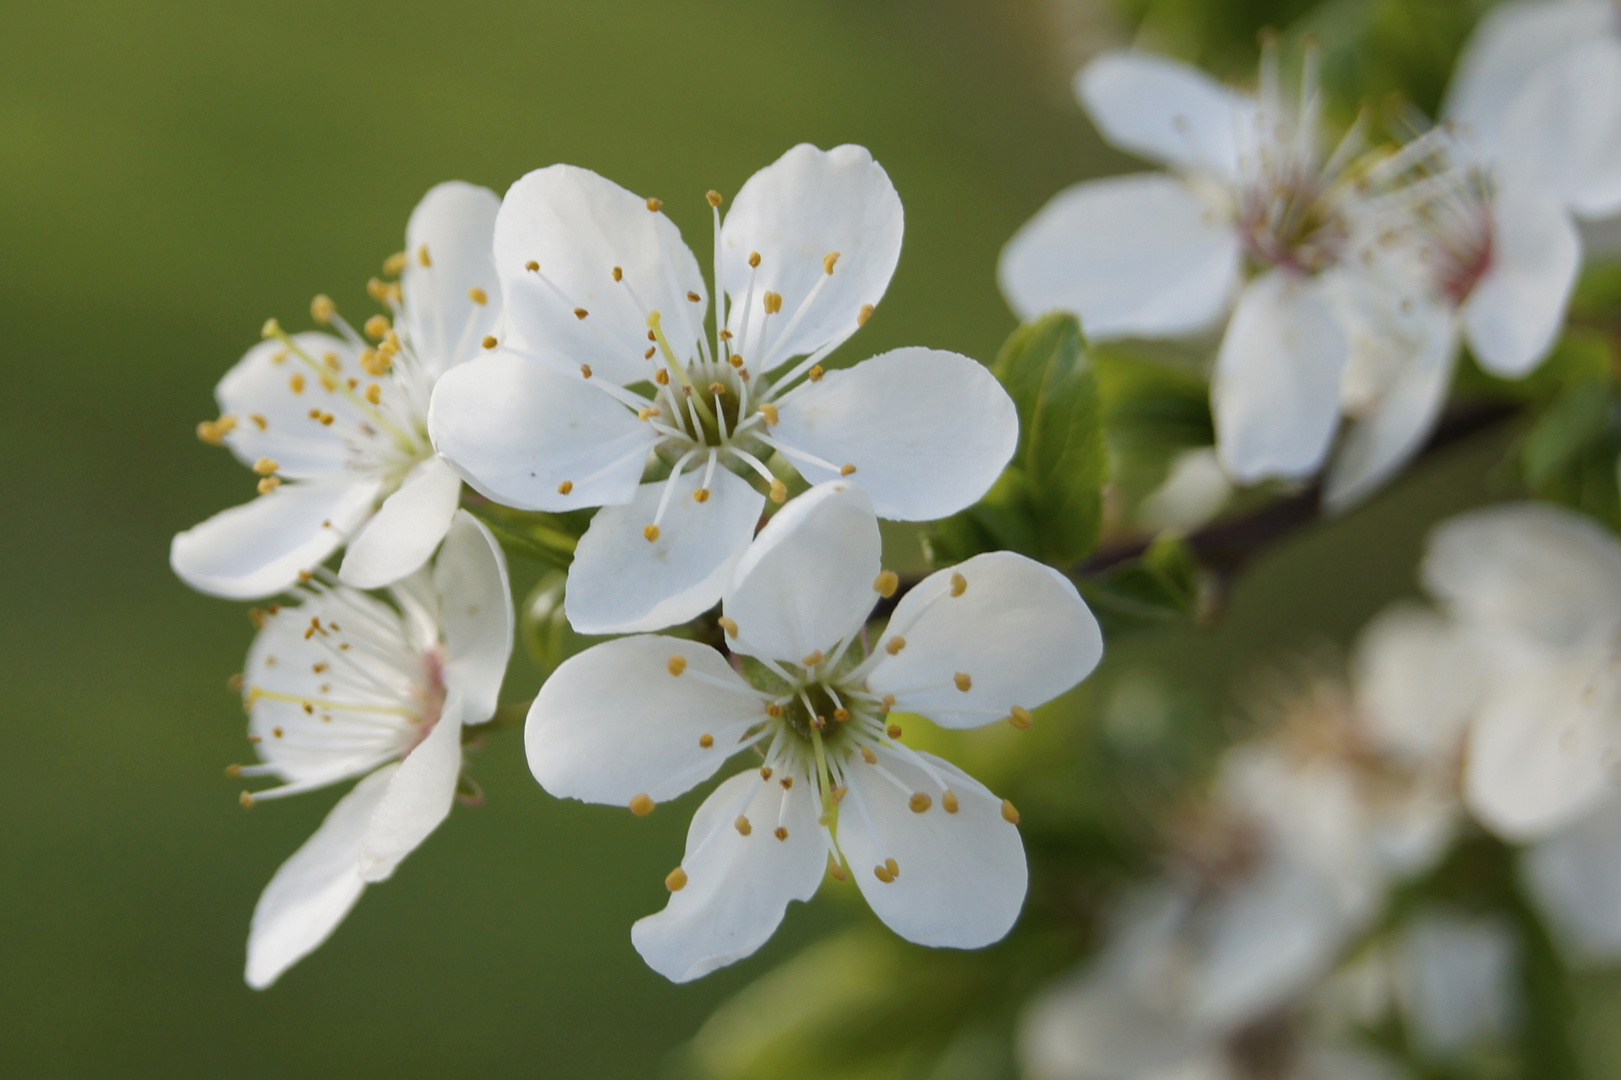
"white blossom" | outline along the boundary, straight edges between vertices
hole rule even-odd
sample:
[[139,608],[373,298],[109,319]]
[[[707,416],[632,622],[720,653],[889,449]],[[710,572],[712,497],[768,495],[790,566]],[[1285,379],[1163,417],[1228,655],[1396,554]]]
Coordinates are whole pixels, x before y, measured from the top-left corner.
[[708,645],[649,634],[602,643],[564,662],[542,688],[530,712],[525,737],[532,771],[553,795],[624,806],[643,814],[712,776],[739,750],[756,754],[750,767],[719,784],[694,815],[681,865],[668,877],[669,905],[634,925],[632,940],[651,967],[675,981],[691,980],[755,952],[775,930],[789,901],[812,897],[829,867],[841,879],[851,874],[877,915],[901,936],[925,945],[974,949],[1002,938],[1018,916],[1026,888],[1026,865],[1014,807],[944,759],[906,746],[896,713],[918,713],[947,728],[971,728],[1008,717],[1025,724],[1032,709],[1070,688],[1094,668],[1103,650],[1098,625],[1070,582],[1052,569],[1008,552],[981,555],[927,578],[903,596],[869,656],[863,627],[880,594],[894,589],[894,574],[881,572],[878,524],[866,490],[838,479],[814,487],[771,520],[744,556],[722,602],[727,643],[758,688]]
[[1235,480],[1246,484],[1271,476],[1300,477],[1315,473],[1328,451],[1339,418],[1340,386],[1363,311],[1342,298],[1361,273],[1354,238],[1356,187],[1345,180],[1361,141],[1356,130],[1328,155],[1318,141],[1321,109],[1313,55],[1308,53],[1298,104],[1287,101],[1280,87],[1274,54],[1267,50],[1257,97],[1228,89],[1192,67],[1141,52],[1109,53],[1091,62],[1076,76],[1076,94],[1106,139],[1118,147],[1166,165],[1172,170],[1083,182],[1059,194],[1007,245],[999,268],[1003,291],[1022,318],[1056,307],[1077,312],[1091,338],[1175,337],[1224,328],[1211,391],[1221,464]]
[[276,777],[284,783],[242,797],[250,805],[364,776],[334,807],[315,834],[279,868],[254,910],[245,979],[262,989],[328,938],[370,882],[381,881],[440,824],[451,808],[461,771],[463,727],[485,722],[493,714],[513,640],[514,619],[504,558],[489,531],[463,510],[457,512],[432,568],[423,568],[391,587],[392,607],[346,585],[310,585],[306,601],[268,614],[250,652],[243,682],[250,734],[262,763],[232,770],[240,775]]
[[503,505],[550,512],[601,506],[579,545],[566,589],[565,612],[580,633],[645,632],[689,620],[717,601],[767,505],[764,487],[779,504],[787,493],[771,462],[790,465],[813,483],[841,476],[863,485],[881,516],[902,520],[937,519],[970,504],[990,487],[1016,448],[1018,417],[1010,399],[983,365],[957,354],[922,348],[897,349],[845,371],[824,372],[821,362],[864,323],[884,294],[901,252],[902,205],[884,170],[859,146],[820,149],[801,144],[745,183],[722,223],[719,194],[712,192],[717,290],[712,349],[705,330],[710,295],[694,257],[656,199],[644,199],[587,170],[559,164],[528,174],[507,192],[495,225],[495,257],[508,308],[501,348],[447,375],[435,392],[429,424],[436,444],[471,486]]
[[379,342],[370,347],[323,296],[312,307],[317,319],[340,331],[287,334],[272,320],[265,337],[220,382],[215,392],[222,416],[198,429],[208,441],[221,441],[260,476],[258,499],[216,515],[174,538],[170,559],[175,572],[193,588],[226,598],[247,599],[280,593],[347,544],[339,576],[361,589],[379,587],[403,578],[425,563],[446,533],[459,503],[462,482],[429,443],[427,413],[432,387],[444,372],[476,353],[499,319],[499,297],[490,246],[498,199],[486,189],[452,181],[433,188],[416,207],[406,228],[407,251],[396,258],[401,275],[397,290],[374,281],[373,294],[389,304],[394,324],[367,325]]

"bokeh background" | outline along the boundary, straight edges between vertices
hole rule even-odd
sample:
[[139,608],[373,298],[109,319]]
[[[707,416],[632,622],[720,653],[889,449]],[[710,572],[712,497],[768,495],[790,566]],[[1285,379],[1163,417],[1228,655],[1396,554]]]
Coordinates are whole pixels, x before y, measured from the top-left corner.
[[[252,477],[192,433],[213,412],[211,387],[273,314],[298,327],[315,291],[364,313],[364,282],[400,244],[406,215],[429,185],[455,177],[502,189],[527,170],[560,160],[588,166],[663,202],[701,252],[708,243],[707,188],[729,192],[795,142],[866,144],[891,173],[907,208],[906,247],[886,304],[847,352],[923,343],[990,359],[1014,323],[994,288],[995,258],[1004,240],[1060,186],[1130,164],[1100,145],[1067,91],[1076,57],[1107,38],[1105,20],[1080,0],[663,0],[390,2],[11,0],[0,19],[0,557],[0,1074],[21,1077],[519,1076],[651,1078],[685,1073],[684,1045],[718,1004],[829,930],[867,918],[847,892],[791,909],[782,932],[755,958],[692,986],[673,987],[644,967],[629,943],[629,923],[660,906],[695,795],[646,819],[550,799],[529,779],[517,730],[493,735],[472,764],[488,802],[456,813],[386,886],[372,890],[330,942],[263,994],[240,979],[248,914],[271,872],[317,825],[337,791],[241,810],[223,766],[248,756],[242,713],[225,680],[239,668],[252,632],[243,607],[190,594],[167,570],[169,536],[251,493]],[[1265,559],[1234,595],[1216,631],[1137,637],[1120,645],[1074,706],[1075,739],[1142,739],[1118,691],[1171,658],[1183,684],[1219,704],[1301,641],[1343,642],[1388,599],[1412,591],[1412,567],[1429,522],[1492,494],[1479,482],[1498,446],[1466,444],[1343,524],[1307,533]],[[1572,1004],[1581,1054],[1604,1063],[1621,985],[1593,977]],[[536,674],[520,662],[508,682],[513,700],[532,693]]]

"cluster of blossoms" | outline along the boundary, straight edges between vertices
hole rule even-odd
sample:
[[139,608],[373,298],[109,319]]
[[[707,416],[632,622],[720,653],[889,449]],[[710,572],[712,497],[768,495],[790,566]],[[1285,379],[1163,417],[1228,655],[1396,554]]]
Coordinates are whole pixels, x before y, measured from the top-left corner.
[[1546,359],[1559,334],[1583,256],[1577,223],[1621,213],[1621,14],[1610,0],[1558,0],[1504,5],[1485,17],[1461,58],[1441,122],[1398,149],[1369,148],[1361,121],[1329,150],[1321,137],[1323,107],[1312,52],[1306,54],[1297,97],[1284,92],[1274,49],[1266,49],[1257,95],[1235,91],[1180,63],[1138,52],[1108,53],[1089,63],[1075,79],[1080,101],[1108,142],[1172,170],[1081,183],[1056,196],[1006,247],[999,270],[1004,293],[1022,317],[1057,308],[1077,312],[1093,339],[1190,337],[1218,332],[1210,395],[1220,465],[1233,484],[1311,478],[1329,461],[1323,499],[1332,510],[1348,506],[1380,486],[1416,453],[1438,419],[1463,342],[1486,371],[1509,379],[1524,376]]
[[1621,960],[1621,793],[1614,764],[1620,759],[1621,542],[1575,513],[1529,502],[1477,511],[1441,524],[1430,541],[1422,576],[1439,609],[1398,603],[1367,626],[1352,657],[1350,686],[1320,677],[1286,702],[1275,732],[1227,752],[1207,803],[1171,823],[1165,876],[1119,900],[1100,956],[1032,1001],[1023,1026],[1023,1055],[1030,1075],[1041,1080],[1135,1080],[1169,1076],[1330,1080],[1405,1076],[1399,1066],[1372,1051],[1360,1036],[1397,1013],[1418,1056],[1442,1067],[1510,1035],[1519,1015],[1520,932],[1499,914],[1473,914],[1438,901],[1396,909],[1390,892],[1434,869],[1456,842],[1477,827],[1522,847],[1518,875],[1569,964],[1583,966]]
[[[905,745],[900,718],[916,712],[949,729],[1031,719],[1030,712],[1087,676],[1103,653],[1098,624],[1067,577],[1017,554],[988,553],[926,579],[901,596],[873,648],[867,621],[901,583],[880,565],[879,518],[922,522],[958,512],[985,494],[1013,455],[1019,436],[1015,404],[982,364],[952,352],[908,347],[832,372],[822,362],[873,315],[900,257],[902,205],[885,172],[863,148],[800,146],[744,184],[724,219],[714,191],[714,296],[662,205],[571,165],[545,167],[518,180],[504,198],[460,182],[434,188],[410,217],[406,246],[369,290],[388,309],[356,330],[323,295],[311,307],[323,331],[290,335],[276,322],[217,388],[221,416],[198,427],[204,441],[227,446],[259,475],[259,497],[175,537],[170,561],[188,584],[226,598],[290,597],[264,611],[241,687],[259,763],[230,771],[284,782],[242,797],[245,805],[365,775],[277,873],[254,914],[246,978],[262,988],[327,938],[369,882],[383,880],[476,785],[461,774],[467,731],[492,720],[513,643],[513,607],[501,545],[472,513],[487,501],[519,511],[595,510],[567,573],[565,615],[581,635],[639,634],[602,643],[560,665],[528,709],[526,743],[534,776],[555,795],[626,805],[641,815],[708,778],[739,751],[756,759],[699,807],[668,909],[637,924],[632,940],[653,967],[680,982],[752,953],[771,935],[789,899],[809,899],[825,874],[855,879],[882,919],[912,941],[970,949],[1002,938],[1022,909],[1027,879],[1016,809],[946,761]],[[645,636],[702,616],[720,602],[718,649],[683,638]]]

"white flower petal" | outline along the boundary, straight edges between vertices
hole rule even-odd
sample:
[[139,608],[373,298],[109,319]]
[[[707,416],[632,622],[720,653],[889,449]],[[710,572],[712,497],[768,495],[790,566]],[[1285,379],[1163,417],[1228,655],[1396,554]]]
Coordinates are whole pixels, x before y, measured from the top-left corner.
[[171,566],[180,578],[199,591],[229,599],[254,599],[284,591],[296,584],[300,572],[310,570],[324,561],[371,515],[379,490],[378,481],[342,479],[288,483],[245,504],[221,512],[173,538],[170,555]]
[[1481,695],[1482,661],[1464,634],[1440,613],[1410,604],[1399,604],[1385,610],[1368,623],[1358,639],[1352,663],[1358,713],[1379,750],[1417,764],[1443,766],[1461,755],[1464,732]]
[[[216,386],[216,397],[221,413],[237,421],[224,440],[235,455],[250,467],[265,457],[277,463],[277,473],[290,480],[350,475],[355,440],[388,439],[384,434],[363,435],[360,425],[371,418],[357,398],[339,391],[337,381],[322,382],[328,357],[337,357],[341,369],[359,373],[357,352],[345,341],[329,334],[309,332],[293,335],[294,342],[321,367],[318,371],[279,340],[264,340],[250,349]],[[384,392],[392,396],[397,393],[393,380],[385,380]],[[334,418],[332,424],[321,423],[321,415],[330,413]]]
[[1240,147],[1256,122],[1257,108],[1254,101],[1231,90],[1190,65],[1148,53],[1116,51],[1099,55],[1077,74],[1075,92],[1105,138],[1114,145],[1160,163],[1213,174],[1225,180],[1238,180]]
[[633,497],[659,435],[625,406],[581,378],[502,350],[459,366],[438,380],[429,410],[429,428],[434,444],[471,486],[497,503],[524,509],[558,511],[624,503]]
[[878,599],[873,587],[881,568],[881,537],[868,494],[858,485],[832,480],[801,494],[773,517],[741,559],[723,599],[723,612],[737,624],[737,638],[729,644],[734,651],[795,663],[815,651],[829,651],[860,627]]
[[1520,869],[1524,882],[1565,953],[1572,961],[1582,964],[1610,963],[1621,957],[1621,799],[1613,796],[1575,824],[1532,845],[1521,858]]
[[[432,187],[412,212],[406,231],[406,264],[401,275],[404,326],[409,343],[430,376],[438,376],[453,365],[478,354],[483,338],[496,327],[500,310],[500,287],[492,252],[493,235],[500,199],[493,191],[471,184],[452,180]],[[487,300],[481,305],[471,298],[473,289],[480,290]]]
[[1607,37],[1586,42],[1538,70],[1515,100],[1504,123],[1499,169],[1534,181],[1556,194],[1577,214],[1587,217],[1605,217],[1621,209],[1621,39]]
[[358,857],[359,874],[368,882],[385,881],[405,858],[450,814],[462,765],[461,747],[463,703],[454,691],[447,696],[441,715],[431,732],[405,757],[373,812]]
[[1556,197],[1530,184],[1504,185],[1498,189],[1492,208],[1493,232],[1492,262],[1461,307],[1469,346],[1487,371],[1515,379],[1533,370],[1546,356],[1559,336],[1581,262],[1580,239],[1573,222]]
[[1401,932],[1396,949],[1395,982],[1409,1032],[1420,1051],[1433,1058],[1458,1053],[1481,1040],[1508,1036],[1518,1011],[1519,968],[1519,941],[1512,926],[1501,916],[1472,917],[1433,907],[1413,916]]
[[[408,673],[418,657],[400,615],[385,604],[355,590],[338,589],[267,615],[250,649],[244,673],[250,732],[259,754],[283,779],[310,787],[365,773],[401,755],[410,733],[405,714],[418,707]],[[339,651],[331,635],[307,634],[314,618],[324,625],[361,624],[372,647]],[[332,703],[332,707],[304,710],[306,701]]]
[[1423,304],[1433,315],[1421,340],[1412,343],[1416,351],[1401,366],[1393,382],[1365,414],[1348,423],[1324,481],[1323,506],[1331,513],[1342,513],[1367,498],[1400,472],[1424,446],[1446,401],[1457,359],[1457,329],[1451,313],[1436,305]]
[[364,589],[380,588],[406,576],[423,566],[442,540],[460,501],[461,479],[444,458],[435,455],[415,465],[399,489],[385,499],[377,511],[350,542],[340,569],[340,578],[348,585]]
[[570,624],[581,634],[628,633],[659,629],[694,618],[716,604],[753,535],[766,499],[744,480],[723,467],[717,467],[710,482],[708,500],[700,504],[693,496],[704,480],[702,466],[685,472],[675,483],[655,541],[648,541],[645,531],[653,521],[669,480],[642,485],[631,502],[599,510],[579,543],[568,577],[564,608]]
[[1084,182],[1059,193],[1015,235],[1002,252],[997,275],[1004,295],[1020,318],[1031,319],[1056,308],[1077,313],[1088,337],[1094,340],[1133,336],[1176,337],[1208,330],[1228,311],[1240,279],[1240,240],[1227,215],[1213,208],[1179,178],[1160,174],[1142,174]]
[[1251,483],[1270,477],[1301,478],[1316,471],[1326,455],[1337,424],[1341,377],[1349,357],[1349,344],[1322,281],[1301,281],[1275,269],[1249,283],[1242,294],[1219,351],[1212,391],[1218,450],[1225,468],[1238,482]]
[[[802,143],[753,176],[741,187],[722,225],[718,273],[733,306],[726,319],[737,349],[756,373],[847,339],[861,326],[863,309],[881,301],[900,256],[904,226],[902,203],[886,173],[863,146],[842,145],[828,151]],[[765,318],[764,295],[768,290],[781,296],[781,312]],[[829,275],[823,261],[836,252],[839,258]],[[760,254],[759,268],[750,268],[750,256]]]
[[[902,651],[885,657],[867,678],[872,693],[896,696],[898,710],[921,713],[946,728],[969,728],[1006,718],[1014,707],[1035,708],[1073,687],[1095,668],[1104,650],[1099,625],[1072,582],[1050,567],[1010,552],[991,552],[931,575],[901,598],[883,638],[886,650],[897,635],[905,639]],[[967,587],[954,596],[959,580]]]
[[[905,786],[904,792],[861,759],[851,759],[844,773],[849,792],[840,808],[837,841],[855,879],[875,913],[895,932],[920,945],[977,949],[1001,939],[1011,929],[1023,905],[1028,882],[1026,860],[1018,829],[1003,817],[1003,801],[949,762],[924,752],[899,753],[881,749],[877,763]],[[890,882],[881,881],[874,871],[893,857],[901,872]],[[927,794],[934,804],[921,814],[913,811],[908,802],[914,792]],[[942,801],[947,790],[956,796],[958,811],[948,813]]]
[[[752,954],[772,936],[790,900],[809,900],[817,890],[826,867],[827,851],[824,831],[817,825],[814,801],[804,786],[789,792],[751,770],[725,781],[705,800],[692,821],[681,866],[687,880],[661,912],[636,921],[631,940],[648,965],[675,983],[688,982]],[[738,817],[747,817],[751,828],[745,836],[736,825]],[[786,839],[779,840],[774,829],[786,829]]]
[[287,969],[323,943],[357,901],[366,886],[358,870],[358,854],[374,810],[388,788],[398,766],[389,765],[366,777],[335,805],[316,832],[278,870],[257,903],[250,928],[245,979],[254,990],[268,988]]
[[[977,501],[992,486],[1018,446],[1018,417],[1015,405],[993,375],[980,363],[956,353],[913,346],[878,355],[848,370],[835,371],[786,395],[771,434],[791,463],[812,483],[838,478],[846,466],[856,466],[850,477],[870,495],[877,515],[892,520],[933,520],[947,516]],[[830,464],[830,469],[795,454],[796,449]]]
[[1554,648],[1565,648],[1612,632],[1621,621],[1621,546],[1612,534],[1578,513],[1547,504],[1530,502],[1485,508],[1451,518],[1433,531],[1421,571],[1425,588],[1444,603],[1466,624],[1524,635]]
[[1498,130],[1514,102],[1535,74],[1576,47],[1621,31],[1621,18],[1610,0],[1521,0],[1496,6],[1482,18],[1456,64],[1442,115],[1462,125],[1467,133],[1491,153],[1497,144]]
[[444,645],[444,679],[449,690],[463,697],[463,723],[482,724],[494,714],[514,639],[515,615],[504,554],[490,531],[467,511],[457,511],[434,567],[433,579],[440,601],[440,616]]
[[1224,507],[1233,494],[1233,485],[1221,467],[1214,447],[1199,447],[1180,452],[1172,462],[1165,481],[1142,501],[1135,515],[1137,522],[1148,530],[1156,532],[1168,529],[1190,532],[1211,521]]
[[[537,780],[554,796],[624,806],[640,794],[660,803],[676,797],[715,773],[751,727],[764,719],[764,701],[713,648],[682,639],[645,635],[602,642],[568,659],[542,685],[526,721],[525,740],[530,767]],[[703,745],[703,735],[711,736],[712,745]]]
[[[1170,1009],[1155,1009],[1132,992],[1128,980],[1117,971],[1100,963],[1035,998],[1024,1010],[1019,1038],[1020,1060],[1031,1080],[1184,1080],[1229,1080],[1229,1073],[1218,1067],[1211,1070],[1209,1058],[1217,1055],[1216,1036],[1200,1030]],[[1194,1063],[1208,1067],[1199,1072]]]
[[664,332],[681,362],[695,356],[707,307],[707,289],[698,265],[675,226],[662,212],[649,210],[649,201],[586,169],[560,164],[530,172],[511,186],[496,219],[494,249],[504,295],[506,327],[513,340],[529,349],[557,352],[577,364],[589,364],[598,377],[625,384],[652,377],[654,364],[643,360],[650,312],[660,312]]
[[1471,729],[1465,775],[1465,799],[1475,816],[1490,829],[1510,842],[1534,839],[1569,825],[1594,808],[1612,789],[1610,764],[1617,750],[1613,711],[1620,686],[1596,683],[1600,657],[1571,661],[1549,660],[1529,655],[1526,646],[1495,656],[1479,713]]

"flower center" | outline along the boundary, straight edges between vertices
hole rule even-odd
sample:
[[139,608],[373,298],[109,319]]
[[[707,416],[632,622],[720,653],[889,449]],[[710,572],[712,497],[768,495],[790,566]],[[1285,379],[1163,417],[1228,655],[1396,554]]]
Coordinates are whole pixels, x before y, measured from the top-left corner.
[[1277,267],[1312,276],[1337,264],[1348,242],[1348,229],[1316,178],[1301,172],[1266,179],[1243,193],[1239,216],[1239,231],[1247,253],[1252,259],[1268,267]]

